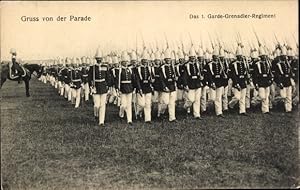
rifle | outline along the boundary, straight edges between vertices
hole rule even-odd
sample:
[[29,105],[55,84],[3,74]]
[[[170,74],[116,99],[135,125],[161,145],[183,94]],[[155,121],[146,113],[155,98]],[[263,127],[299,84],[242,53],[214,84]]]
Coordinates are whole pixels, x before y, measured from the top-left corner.
[[253,31],[257,40],[259,46],[261,46],[262,45],[259,39],[257,34],[254,29],[253,27]]
[[212,39],[210,35],[210,33],[208,33],[210,41],[212,48],[213,50],[214,48],[214,43],[213,45]]
[[299,45],[294,35],[295,34],[292,35],[294,40],[296,44],[296,47],[299,48]]

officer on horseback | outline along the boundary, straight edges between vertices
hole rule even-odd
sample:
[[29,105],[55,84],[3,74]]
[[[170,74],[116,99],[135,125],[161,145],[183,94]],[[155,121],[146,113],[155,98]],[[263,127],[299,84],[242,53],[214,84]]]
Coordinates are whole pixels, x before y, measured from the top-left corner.
[[12,48],[10,51],[10,52],[12,55],[12,65],[10,66],[11,70],[11,75],[9,76],[13,79],[14,78],[18,78],[18,76],[20,80],[21,79],[23,74],[24,74],[24,72],[22,68],[18,62],[16,60],[16,54],[17,56],[16,50]]

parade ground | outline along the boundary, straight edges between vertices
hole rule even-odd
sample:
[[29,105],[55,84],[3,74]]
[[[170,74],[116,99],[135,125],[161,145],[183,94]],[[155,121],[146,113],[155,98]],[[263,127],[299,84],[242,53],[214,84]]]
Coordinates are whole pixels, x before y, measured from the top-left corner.
[[298,186],[299,178],[298,136],[299,118],[297,109],[290,114],[285,113],[283,108],[274,108],[271,115],[262,114],[259,109],[250,109],[248,117],[237,115],[238,110],[225,114],[225,118],[217,118],[212,108],[208,114],[204,115],[201,121],[187,117],[183,109],[176,109],[177,123],[169,123],[167,117],[163,119],[158,119],[154,117],[151,125],[146,124],[142,121],[133,120],[133,128],[128,127],[126,121],[119,119],[117,106],[107,104],[106,123],[106,128],[100,128],[94,118],[92,99],[87,103],[82,103],[77,109],[62,97],[58,95],[57,90],[49,84],[43,84],[34,77],[30,82],[31,97],[25,97],[24,83],[8,81],[2,86],[1,93],[1,161],[2,185],[4,189],[135,189],[152,188],[159,189],[174,188],[179,189],[212,188],[245,188],[249,187],[276,188],[294,188]]

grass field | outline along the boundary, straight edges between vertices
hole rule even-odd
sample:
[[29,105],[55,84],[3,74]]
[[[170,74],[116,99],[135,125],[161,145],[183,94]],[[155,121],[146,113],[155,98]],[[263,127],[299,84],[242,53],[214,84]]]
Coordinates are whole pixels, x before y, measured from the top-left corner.
[[127,128],[126,121],[118,119],[118,109],[112,106],[107,107],[106,121],[108,128],[99,128],[94,120],[92,103],[85,104],[75,111],[72,105],[59,96],[53,87],[33,79],[31,83],[31,97],[25,97],[24,84],[18,84],[10,81],[6,82],[1,90],[1,161],[2,183],[4,189],[107,189],[174,188],[178,189],[195,188],[215,188],[260,187],[295,188],[299,181],[298,138],[299,116],[297,110],[290,114],[285,114],[281,110],[273,111],[273,115],[262,115],[259,111],[251,112],[249,117],[239,116],[235,113],[228,114],[226,118],[217,118],[212,114],[206,115],[204,120],[200,121],[193,120],[180,113],[176,114],[179,122],[171,125],[167,120],[159,120],[155,119],[151,127],[139,121],[134,121],[134,129]]

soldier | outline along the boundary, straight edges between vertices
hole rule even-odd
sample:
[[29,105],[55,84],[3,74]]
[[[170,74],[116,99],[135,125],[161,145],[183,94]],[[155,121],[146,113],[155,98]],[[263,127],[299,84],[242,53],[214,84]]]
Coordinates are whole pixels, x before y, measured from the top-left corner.
[[291,80],[293,76],[292,69],[287,57],[287,50],[286,46],[283,46],[281,49],[281,54],[280,59],[277,63],[277,68],[276,66],[275,74],[276,82],[280,89],[280,95],[284,100],[285,106],[285,110],[288,114],[289,113],[292,111],[292,82]]
[[19,81],[21,81],[21,78],[23,74],[24,76],[24,72],[20,65],[20,63],[16,61],[16,54],[17,56],[16,50],[12,48],[10,51],[10,52],[12,55],[12,65],[9,67],[11,67],[10,78],[13,78],[11,79],[19,77]]
[[200,65],[197,63],[196,52],[193,46],[192,46],[189,52],[189,61],[185,64],[184,68],[183,79],[183,85],[185,89],[187,92],[187,98],[185,102],[184,106],[189,114],[191,106],[193,106],[193,115],[195,119],[201,119],[200,112],[200,104],[202,85],[200,80],[204,78],[203,73],[200,69]]
[[120,106],[120,98],[116,92],[116,89],[114,84],[115,84],[116,77],[116,73],[118,73],[119,69],[119,63],[118,56],[114,55],[112,57],[112,66],[110,70],[110,73],[113,75],[111,76],[113,83],[112,81],[113,86],[111,88],[111,92],[112,92],[110,97],[109,99],[109,103],[113,103],[115,105]]
[[89,101],[89,93],[90,95],[89,88],[90,90],[89,85],[89,78],[88,78],[90,60],[88,57],[82,57],[82,66],[81,70],[82,76],[83,89],[84,95],[84,99],[85,101]]
[[136,77],[139,84],[140,85],[136,85],[138,93],[136,94],[137,98],[137,115],[141,116],[141,112],[144,111],[144,117],[145,123],[151,123],[151,104],[152,94],[153,88],[151,82],[152,79],[151,74],[151,68],[149,65],[150,58],[148,52],[145,50],[142,55],[141,64],[137,69]]
[[160,74],[160,78],[161,84],[163,88],[163,91],[161,95],[161,100],[160,105],[161,105],[158,116],[159,115],[165,112],[165,111],[168,106],[169,117],[169,121],[172,122],[177,122],[176,119],[175,113],[176,97],[177,96],[176,89],[176,85],[175,72],[174,68],[171,63],[171,53],[169,49],[170,48],[167,48],[164,53],[164,61],[165,61],[161,67]]
[[57,73],[58,79],[57,77],[58,83],[58,92],[60,96],[63,96],[64,90],[63,77],[61,72],[64,67],[63,64],[63,60],[59,58],[58,59],[59,64],[58,67]]
[[115,87],[118,95],[120,92],[120,96],[121,102],[119,115],[122,119],[124,116],[124,110],[126,113],[127,119],[127,123],[132,126],[132,95],[134,88],[135,81],[136,81],[134,73],[130,67],[128,66],[130,60],[129,56],[127,52],[123,52],[121,57],[122,59],[121,64],[122,64],[121,68],[119,68],[117,73],[116,74]]
[[206,111],[206,107],[207,93],[208,82],[207,81],[207,76],[206,63],[204,55],[205,52],[203,50],[201,45],[198,50],[197,60],[198,66],[199,64],[200,73],[202,73],[201,77],[200,75],[201,92],[200,109],[201,113],[202,112]]
[[207,102],[208,94],[210,97],[210,92],[209,94],[210,88],[209,79],[209,75],[208,70],[209,72],[208,63],[212,62],[211,61],[211,53],[210,55],[208,48],[204,53],[204,63],[203,61],[204,67],[204,80],[206,83],[206,87],[205,85],[202,91],[201,104],[201,111],[202,113],[206,113],[207,106]]
[[161,53],[157,47],[156,53],[155,51],[155,55],[154,64],[152,68],[151,67],[152,73],[152,84],[154,92],[152,98],[152,102],[157,103],[158,103],[158,109],[157,116],[160,117],[161,103],[160,105],[161,99],[161,94],[163,90],[162,86],[160,82],[160,68],[162,64],[162,60]]
[[229,111],[228,110],[228,87],[229,75],[228,77],[229,71],[229,64],[227,55],[229,55],[224,51],[223,47],[220,47],[220,61],[222,65],[223,69],[222,76],[222,84],[224,88],[224,90],[222,96],[222,100],[223,112]]
[[177,101],[182,101],[184,96],[183,94],[184,92],[183,76],[185,63],[184,54],[183,52],[179,47],[177,53],[178,60],[175,64],[175,72],[177,88]]
[[212,61],[207,64],[207,75],[209,83],[210,88],[210,95],[212,100],[214,100],[215,110],[217,116],[220,117],[226,117],[223,115],[222,106],[222,96],[224,92],[224,84],[222,75],[223,71],[224,70],[223,65],[219,60],[219,49],[217,45],[214,49],[212,59]]
[[[253,62],[253,82],[255,86],[256,90],[258,90],[258,94],[262,102],[262,108],[261,106],[262,113],[267,114],[269,113],[269,103],[270,87],[273,81],[272,77],[272,73],[271,66],[267,61],[266,54],[266,52],[262,45],[261,47],[260,45],[259,51],[260,59],[261,57],[260,61]],[[252,55],[253,57],[257,57],[257,55]],[[255,53],[257,52],[252,52]]]
[[244,116],[248,115],[246,113],[246,98],[247,78],[248,75],[247,70],[247,66],[243,58],[242,49],[240,45],[238,45],[236,53],[237,60],[233,62],[230,66],[231,76],[233,83],[233,90],[234,96],[230,102],[229,103],[229,108],[233,108],[236,103],[239,102],[239,114]]
[[70,86],[71,80],[69,76],[69,75],[70,59],[68,58],[66,58],[65,63],[66,67],[63,69],[62,69],[61,73],[63,77],[64,87],[64,96],[68,101],[68,95],[70,90]]
[[79,66],[81,65],[81,61],[80,58],[78,58],[74,61],[77,62],[74,64],[76,64],[73,70],[72,71],[72,84],[71,88],[72,92],[72,97],[75,101],[75,108],[78,108],[80,103],[81,96],[80,95],[81,92],[82,76],[81,68]]
[[101,127],[105,127],[104,123],[105,123],[106,104],[107,100],[107,94],[108,90],[112,85],[111,74],[109,70],[108,69],[108,65],[102,62],[102,60],[103,56],[101,51],[100,48],[98,48],[95,56],[96,64],[91,65],[89,69],[88,76],[89,74],[89,85],[92,88],[91,93],[93,94],[94,106],[94,115],[96,120],[98,120],[100,128]]

